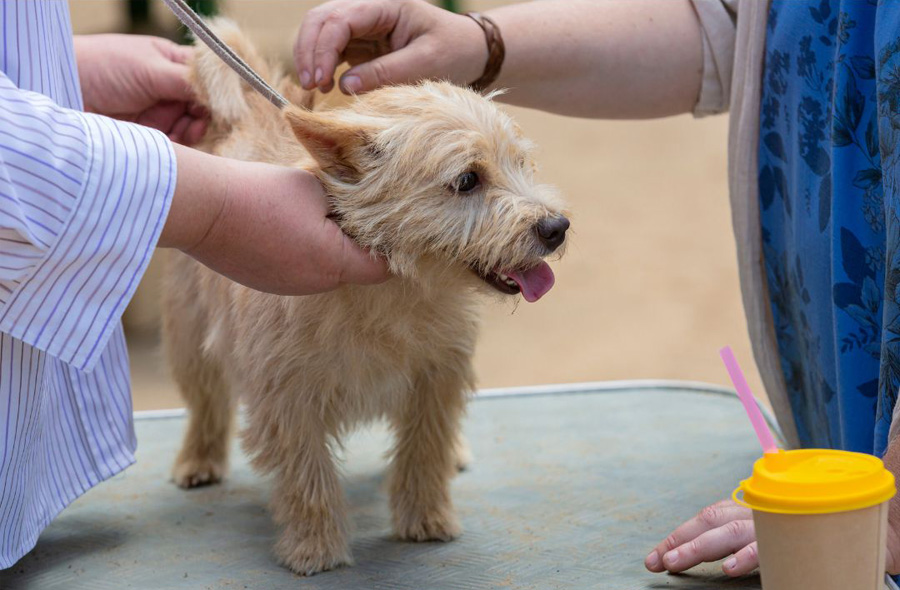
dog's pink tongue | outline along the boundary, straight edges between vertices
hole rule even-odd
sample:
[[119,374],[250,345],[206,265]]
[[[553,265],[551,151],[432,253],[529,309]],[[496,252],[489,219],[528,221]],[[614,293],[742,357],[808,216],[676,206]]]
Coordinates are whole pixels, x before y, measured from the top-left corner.
[[530,303],[536,302],[552,288],[555,282],[554,274],[550,267],[547,263],[542,261],[539,265],[526,271],[517,271],[508,273],[508,276],[517,283],[524,298]]

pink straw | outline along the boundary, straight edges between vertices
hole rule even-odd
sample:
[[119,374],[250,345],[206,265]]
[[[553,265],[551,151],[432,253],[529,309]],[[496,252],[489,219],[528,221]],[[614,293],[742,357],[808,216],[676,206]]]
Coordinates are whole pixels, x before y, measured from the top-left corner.
[[732,381],[763,449],[764,453],[777,452],[778,448],[773,436],[759,408],[741,369],[730,347],[726,346],[720,350],[720,354]]

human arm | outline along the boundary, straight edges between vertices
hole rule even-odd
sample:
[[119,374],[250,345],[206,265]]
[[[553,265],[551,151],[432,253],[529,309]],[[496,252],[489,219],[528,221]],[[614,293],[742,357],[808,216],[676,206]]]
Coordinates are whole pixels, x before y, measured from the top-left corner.
[[[497,22],[506,45],[506,56],[500,76],[493,86],[511,89],[502,101],[574,116],[613,118],[659,117],[693,110],[701,88],[704,61],[701,29],[697,14],[688,0],[608,0],[603,2],[575,0],[564,3],[532,2],[501,7],[484,13]],[[343,90],[365,91],[386,83],[437,77],[464,84],[479,78],[488,55],[482,29],[470,18],[444,11],[419,0],[361,2],[357,0],[334,0],[311,11],[303,21],[295,46],[295,59],[304,87],[330,91],[335,67],[344,59],[355,65],[341,77]]]
[[386,278],[385,264],[360,251],[324,214],[324,198],[319,187],[303,172],[217,158],[172,144],[160,133],[140,126],[62,108],[40,94],[20,90],[0,72],[0,330],[85,371],[93,366],[135,289],[160,238],[164,246],[181,247],[211,267],[258,289],[299,294],[332,288],[342,281],[375,282]]
[[[648,554],[644,565],[652,572],[681,572],[701,563],[727,558],[723,564],[723,573],[732,576],[744,575],[757,568],[759,564],[751,509],[736,504],[731,500],[725,500],[702,509],[697,515],[680,526]],[[892,575],[900,573],[900,497],[894,496],[890,502],[887,536],[886,571]],[[896,437],[890,443],[883,459],[886,467],[900,480],[900,437]]]
[[327,217],[328,209],[323,187],[316,177],[306,171],[265,164],[232,160],[203,153],[175,144],[174,151],[178,164],[178,176],[170,212],[160,237],[159,246],[180,249],[221,274],[257,290],[286,295],[300,295],[328,291],[347,283],[368,284],[387,279],[385,264],[360,248]]
[[[160,238],[160,246],[180,247],[229,277],[264,291],[297,294],[328,290],[345,281],[365,281],[381,270],[326,218],[326,207],[321,185],[307,172],[219,158],[174,146],[178,175],[172,208]],[[129,35],[75,36],[74,43],[86,110],[152,127],[166,133],[172,140],[189,145],[199,140],[205,131],[207,114],[193,103],[193,93],[188,83],[188,62],[194,50],[157,37]]]

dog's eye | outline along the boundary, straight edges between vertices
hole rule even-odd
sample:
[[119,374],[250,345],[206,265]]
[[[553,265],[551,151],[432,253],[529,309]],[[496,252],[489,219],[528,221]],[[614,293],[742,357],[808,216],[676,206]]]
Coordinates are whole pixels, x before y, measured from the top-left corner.
[[459,192],[469,192],[476,188],[479,184],[479,178],[477,173],[471,171],[462,174],[457,178],[454,184],[454,188]]

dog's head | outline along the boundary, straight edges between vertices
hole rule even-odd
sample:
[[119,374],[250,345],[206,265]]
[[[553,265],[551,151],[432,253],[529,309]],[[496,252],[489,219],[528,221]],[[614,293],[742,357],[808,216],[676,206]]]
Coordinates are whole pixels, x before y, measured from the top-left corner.
[[357,98],[349,108],[323,112],[290,108],[284,113],[294,133],[318,164],[320,177],[332,198],[333,214],[344,230],[362,245],[385,255],[394,273],[410,279],[434,280],[433,271],[444,274],[442,281],[465,281],[474,274],[488,285],[505,294],[521,293],[529,301],[536,301],[553,286],[554,275],[543,258],[562,252],[569,223],[553,190],[534,181],[533,144],[523,137],[516,124],[487,98],[447,83],[428,82],[415,86],[389,86]]

